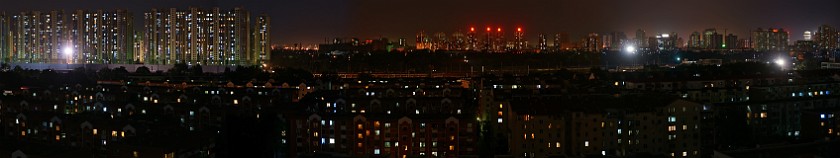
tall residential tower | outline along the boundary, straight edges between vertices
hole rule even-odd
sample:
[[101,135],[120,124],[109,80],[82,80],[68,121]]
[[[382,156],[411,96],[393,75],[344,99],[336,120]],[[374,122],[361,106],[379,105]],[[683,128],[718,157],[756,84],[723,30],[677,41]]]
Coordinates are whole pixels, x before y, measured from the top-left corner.
[[212,65],[254,65],[258,56],[252,53],[250,42],[250,19],[248,11],[238,8],[222,12],[219,8],[208,9],[190,8],[186,10],[173,9],[161,10],[154,9],[144,14],[144,31],[143,42],[146,46],[145,62],[152,64],[173,64],[178,63]]

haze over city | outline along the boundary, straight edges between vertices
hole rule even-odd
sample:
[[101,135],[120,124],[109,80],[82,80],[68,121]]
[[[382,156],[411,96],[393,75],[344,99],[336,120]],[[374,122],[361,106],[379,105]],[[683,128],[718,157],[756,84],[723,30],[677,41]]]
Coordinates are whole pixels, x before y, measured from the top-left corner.
[[10,13],[31,10],[41,10],[62,9],[69,11],[80,9],[110,9],[117,8],[126,9],[134,13],[137,21],[142,20],[140,13],[155,8],[219,7],[225,9],[240,7],[250,10],[252,14],[266,13],[274,19],[272,38],[272,44],[317,44],[336,37],[356,37],[364,39],[373,39],[385,36],[392,39],[403,38],[413,38],[416,33],[423,30],[429,33],[464,31],[471,26],[481,28],[486,26],[499,27],[510,30],[516,27],[524,27],[527,33],[526,38],[530,41],[535,41],[539,33],[552,34],[560,32],[567,32],[574,37],[579,37],[591,32],[599,33],[604,32],[621,31],[630,35],[637,29],[644,29],[650,34],[675,32],[683,36],[708,28],[726,29],[730,32],[745,38],[752,29],[772,27],[783,28],[791,32],[791,40],[803,39],[802,34],[806,30],[814,31],[821,24],[840,25],[840,10],[835,8],[840,5],[840,1],[830,0],[740,0],[736,1],[724,0],[685,0],[679,1],[665,0],[627,1],[599,0],[545,0],[523,1],[489,0],[465,0],[453,1],[445,0],[369,1],[321,0],[317,1],[271,0],[244,0],[238,1],[216,0],[123,0],[119,1],[103,0],[73,0],[67,1],[31,0],[24,2],[9,3],[0,6],[0,10]]
[[527,1],[495,0],[44,0],[0,1],[0,158],[58,157],[203,158],[229,157],[314,158],[539,158],[548,157],[581,158],[625,157],[630,158],[795,158],[840,157],[840,16],[840,0],[542,0]]

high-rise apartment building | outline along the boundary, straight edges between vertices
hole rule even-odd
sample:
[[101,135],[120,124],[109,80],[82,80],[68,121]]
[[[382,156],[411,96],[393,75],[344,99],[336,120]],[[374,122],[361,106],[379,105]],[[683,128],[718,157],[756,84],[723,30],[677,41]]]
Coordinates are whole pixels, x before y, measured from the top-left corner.
[[523,38],[524,38],[524,32],[522,28],[520,27],[518,27],[514,33],[514,42],[515,42],[514,46],[514,50],[520,50],[524,49],[525,41]]
[[590,33],[586,38],[585,37],[581,43],[583,44],[583,49],[587,51],[594,52],[595,52],[599,51],[603,49],[602,44],[603,46],[603,43],[600,36],[596,33]]
[[547,40],[545,36],[545,34],[539,34],[538,39],[539,37],[539,50],[542,51],[547,51],[548,49]]
[[430,40],[426,37],[426,35],[424,31],[420,31],[416,36],[416,49],[420,50],[427,49],[431,49],[431,44]]
[[638,29],[636,32],[635,37],[636,35],[635,39],[636,45],[640,47],[646,46],[650,45],[648,43],[648,38],[645,31],[641,29]]
[[840,38],[840,34],[837,29],[828,25],[823,25],[819,27],[817,32],[815,41],[816,41],[819,48],[819,49],[823,49],[827,50],[832,49],[837,49],[839,44],[838,38]]
[[12,16],[10,20],[10,31],[13,44],[10,46],[12,50],[9,54],[11,62],[24,63],[67,63],[68,56],[62,53],[64,49],[69,43],[66,33],[66,18],[64,12],[55,10],[48,12],[33,11],[31,12],[23,12],[18,15]]
[[688,48],[693,49],[700,49],[704,47],[704,43],[703,42],[702,37],[699,32],[695,31],[689,36],[688,47]]
[[253,53],[258,55],[258,58],[253,58],[259,61],[250,61],[253,63],[266,64],[270,62],[271,50],[270,25],[270,17],[266,15],[261,15],[256,17],[255,25],[254,29],[253,38],[254,36],[253,42],[254,46],[253,47]]
[[680,42],[679,41],[680,38],[678,38],[677,34],[672,32],[671,34],[666,34],[668,33],[657,35],[654,37],[649,37],[648,42],[649,46],[648,47],[652,50],[673,50],[677,49]]
[[467,36],[466,47],[467,50],[478,50],[479,48],[479,42],[476,36],[476,31],[475,27],[470,27],[470,29],[466,36]]
[[190,8],[186,10],[173,9],[161,10],[154,9],[144,14],[144,32],[143,41],[146,46],[144,62],[152,64],[173,64],[178,63],[212,65],[252,65],[260,57],[250,49],[250,16],[248,12],[240,8],[235,8],[224,12],[218,8],[208,9]]
[[730,33],[731,34],[726,35],[724,42],[724,43],[722,46],[722,48],[727,49],[739,48],[742,47],[738,44],[739,38],[738,40],[738,36],[735,35]]
[[554,35],[554,45],[555,49],[559,51],[560,50],[570,49],[575,46],[573,44],[571,41],[568,33],[558,33]]
[[73,43],[69,47],[68,54],[70,63],[87,63],[110,64],[129,64],[134,63],[136,59],[134,45],[135,40],[133,24],[133,16],[125,10],[118,10],[111,12],[99,10],[93,11],[77,10],[70,15],[69,34],[67,43]]
[[759,28],[753,32],[752,40],[753,44],[753,49],[757,51],[783,51],[787,49],[788,43],[789,33],[783,29],[779,28],[773,28],[765,29]]
[[10,27],[11,25],[9,16],[8,16],[4,13],[0,13],[0,62],[6,63],[11,61],[11,36]]
[[143,14],[144,21],[143,30],[139,31],[135,30],[133,14],[125,10],[101,11],[76,10],[67,14],[63,11],[51,11],[47,12],[33,11],[10,15],[4,13],[0,14],[0,61],[16,63],[81,64],[132,64],[136,63],[155,64],[173,64],[177,63],[215,65],[251,65],[264,64],[269,60],[271,48],[270,33],[270,20],[268,16],[258,16],[253,29],[248,11],[238,8],[223,12],[219,8],[208,9],[190,8],[186,10],[170,9],[166,10],[152,10]]

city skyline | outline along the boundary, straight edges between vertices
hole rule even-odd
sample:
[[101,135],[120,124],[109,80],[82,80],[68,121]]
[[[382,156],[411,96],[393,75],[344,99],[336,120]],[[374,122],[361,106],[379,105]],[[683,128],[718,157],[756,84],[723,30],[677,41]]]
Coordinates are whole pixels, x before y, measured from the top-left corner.
[[133,14],[125,10],[106,11],[100,10],[93,11],[77,10],[68,14],[63,10],[21,12],[17,14],[0,14],[0,61],[22,63],[81,64],[174,64],[178,63],[212,65],[266,65],[270,57],[270,38],[266,38],[270,31],[270,17],[264,14],[252,17],[249,11],[238,7],[227,11],[213,6],[213,8],[165,9],[153,9],[143,13],[142,29],[136,29]]
[[98,0],[93,3],[75,3],[71,1],[49,2],[36,0],[29,3],[19,3],[4,5],[0,9],[10,13],[34,10],[47,10],[58,9],[71,10],[82,9],[89,10],[123,8],[137,16],[143,12],[153,9],[196,7],[200,8],[219,7],[223,9],[241,7],[255,14],[265,13],[273,18],[275,22],[271,37],[273,44],[317,44],[336,37],[356,37],[367,39],[386,37],[393,39],[413,37],[417,31],[452,33],[459,30],[463,31],[470,26],[482,27],[487,26],[510,28],[523,27],[527,30],[526,38],[530,41],[537,41],[537,34],[543,33],[548,34],[563,32],[571,33],[572,37],[581,37],[591,32],[611,32],[616,31],[629,33],[641,28],[649,33],[668,33],[673,32],[687,36],[692,32],[709,28],[727,29],[731,33],[745,37],[754,29],[761,27],[783,28],[791,32],[791,40],[800,40],[804,31],[816,31],[818,26],[825,24],[837,27],[840,23],[837,17],[840,11],[830,7],[840,5],[838,1],[820,0],[812,0],[791,2],[779,0],[767,1],[677,1],[616,2],[599,0],[591,1],[545,1],[523,2],[488,1],[460,1],[456,2],[440,1],[378,2],[308,1],[270,1],[258,0],[236,1],[192,0],[170,2],[154,1],[123,1],[117,2]]
[[489,0],[422,0],[374,1],[321,0],[307,1],[279,0],[46,0],[8,1],[0,7],[0,158],[55,157],[79,158],[100,157],[162,158],[201,157],[345,158],[352,157],[399,158],[439,158],[646,157],[702,158],[721,157],[840,157],[840,74],[840,0],[677,0],[614,1],[610,0],[543,0],[521,1]]

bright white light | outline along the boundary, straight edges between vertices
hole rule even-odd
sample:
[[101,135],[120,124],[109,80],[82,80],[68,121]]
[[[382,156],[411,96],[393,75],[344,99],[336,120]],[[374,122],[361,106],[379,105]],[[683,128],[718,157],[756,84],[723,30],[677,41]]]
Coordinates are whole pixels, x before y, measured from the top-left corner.
[[66,55],[72,55],[73,53],[73,51],[71,47],[65,47],[62,52]]
[[780,66],[784,66],[785,62],[783,59],[779,58],[775,60],[774,63]]
[[625,51],[627,52],[634,53],[636,52],[636,50],[635,46],[629,45],[625,47]]

